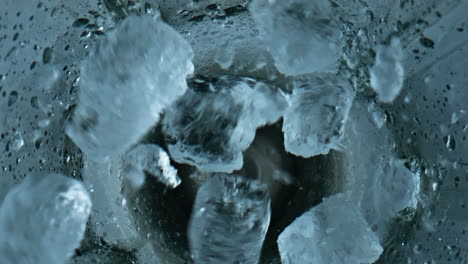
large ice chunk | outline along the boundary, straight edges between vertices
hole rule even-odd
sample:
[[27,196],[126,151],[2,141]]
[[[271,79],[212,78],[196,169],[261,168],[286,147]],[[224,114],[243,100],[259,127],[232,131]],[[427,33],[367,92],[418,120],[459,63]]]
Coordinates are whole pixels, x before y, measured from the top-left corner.
[[286,1],[276,0],[254,0],[250,6],[250,11],[255,22],[264,40],[265,45],[273,57],[277,68],[281,72],[287,75],[296,75],[315,72],[327,72],[336,71],[338,58],[341,56],[342,42],[342,35],[337,22],[333,19],[334,17],[331,6],[329,1],[291,0]]
[[377,236],[371,229],[355,204],[347,201],[346,196],[342,194],[338,194],[325,199],[322,203],[308,211],[298,218],[281,233],[277,241],[281,258],[283,264],[311,263],[318,264],[343,264],[341,263],[353,264],[372,263],[378,259],[383,250],[380,244]]
[[236,175],[217,174],[204,183],[198,191],[193,209],[188,232],[189,243],[194,263],[214,264],[223,263],[234,263],[257,264],[259,259],[262,246],[270,221],[270,199],[266,187],[258,182],[246,179]]
[[326,154],[332,149],[339,150],[344,128],[354,97],[354,92],[350,84],[338,76],[330,74],[319,74],[304,76],[293,81],[294,90],[292,94],[289,98],[289,107],[285,113],[283,127],[285,148],[289,152],[299,156],[309,157],[321,154]]
[[[351,193],[351,197],[360,207],[367,221],[378,234],[381,240],[385,237],[388,225],[399,212],[407,208],[416,208],[420,189],[420,179],[418,174],[413,173],[407,168],[402,160],[398,159],[393,149],[394,141],[389,129],[385,126],[379,127],[374,124],[373,113],[368,111],[369,103],[365,100],[356,100],[350,113],[343,142],[345,150],[346,161],[343,165],[344,172],[347,177],[344,188]],[[375,110],[379,110],[378,105],[374,105]]]
[[140,144],[131,150],[126,156],[124,161],[126,165],[124,171],[124,173],[134,187],[140,187],[144,182],[145,177],[144,173],[146,172],[155,177],[159,181],[172,188],[176,187],[181,183],[181,179],[177,175],[177,170],[171,166],[168,154],[159,146],[152,144]]
[[81,70],[79,100],[72,122],[65,130],[70,137],[91,160],[102,161],[109,157],[121,154],[127,150],[141,138],[159,119],[160,112],[185,92],[186,88],[186,76],[193,72],[192,58],[193,54],[190,46],[175,30],[161,21],[150,17],[127,17],[115,30],[108,33],[107,37],[100,42],[96,50],[83,64]]
[[377,99],[382,102],[389,103],[393,101],[398,95],[402,89],[404,78],[404,69],[402,64],[403,54],[403,50],[399,38],[392,38],[388,46],[381,45],[377,47],[376,52],[375,64],[370,70],[370,78],[371,86],[377,94]]
[[168,144],[168,149],[171,156],[175,161],[196,166],[199,170],[207,172],[229,172],[240,169],[243,163],[242,152],[252,143],[257,128],[276,121],[281,117],[287,106],[286,98],[278,89],[248,78],[233,78],[224,76],[216,79],[198,77],[190,83],[191,88],[172,108],[167,111],[163,121],[163,128]]
[[390,220],[398,214],[402,210],[408,208],[416,208],[418,200],[419,188],[419,179],[405,166],[403,161],[395,158],[392,155],[388,156],[380,156],[374,166],[378,174],[369,176],[364,182],[364,184],[361,188],[365,188],[363,194],[360,204],[364,215],[370,224],[376,228],[380,234],[384,235],[386,230],[385,225],[388,225]]
[[76,180],[57,174],[43,174],[29,176],[20,184],[9,191],[0,208],[0,248],[1,264],[35,263],[62,264],[74,254],[74,250],[79,246],[84,234],[86,224],[91,208],[91,200],[83,185]]

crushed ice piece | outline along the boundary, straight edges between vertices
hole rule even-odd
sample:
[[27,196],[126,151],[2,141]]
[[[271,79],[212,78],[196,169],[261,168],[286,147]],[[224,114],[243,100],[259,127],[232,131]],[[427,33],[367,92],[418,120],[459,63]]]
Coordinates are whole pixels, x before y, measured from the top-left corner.
[[334,16],[331,5],[328,1],[292,0],[286,1],[254,0],[250,5],[250,11],[267,48],[271,54],[279,71],[287,75],[297,75],[315,72],[332,72],[337,70],[337,62],[341,55],[342,46],[342,34],[338,25],[337,21],[333,20]]
[[389,223],[389,221],[401,211],[407,208],[416,208],[418,202],[419,186],[419,178],[407,168],[402,160],[389,157],[376,164],[380,169],[378,171],[382,174],[378,176],[373,175],[366,180],[364,194],[360,203],[363,214],[371,226],[377,227],[380,235],[384,233],[385,228],[383,226]]
[[391,103],[399,94],[403,86],[404,76],[404,69],[402,64],[403,54],[403,50],[399,38],[392,38],[390,45],[386,46],[381,45],[376,48],[376,57],[374,66],[370,70],[370,78],[371,86],[377,94],[377,99],[382,102],[387,103]]
[[257,181],[250,180],[236,175],[216,174],[202,185],[197,193],[189,225],[188,236],[192,257],[195,263],[234,263],[257,264],[259,260],[263,242],[270,222],[270,200],[266,186],[261,184]]
[[381,128],[382,128],[385,123],[387,119],[387,117],[385,113],[380,109],[376,106],[376,104],[372,102],[372,103],[369,104],[368,109],[369,112],[371,116],[373,122],[376,127],[380,129]]
[[338,76],[330,74],[308,75],[294,80],[294,89],[292,94],[289,98],[289,107],[286,111],[283,124],[284,140],[285,149],[292,154],[305,157],[309,157],[321,154],[327,154],[331,149],[340,150],[340,144],[344,132],[344,128],[354,97],[354,92],[350,84]]
[[107,37],[100,42],[95,52],[82,64],[80,80],[79,101],[71,123],[66,128],[66,132],[70,137],[91,160],[100,161],[123,153],[139,140],[159,120],[160,112],[184,93],[187,87],[185,77],[193,72],[193,65],[191,61],[193,56],[190,45],[171,27],[159,20],[147,16],[137,17],[129,16],[116,29],[108,33]]
[[298,218],[281,233],[277,241],[281,258],[283,264],[309,263],[322,264],[340,264],[344,263],[351,264],[372,263],[376,261],[384,250],[379,242],[378,236],[373,232],[356,205],[346,199],[346,195],[338,194],[325,199],[322,203],[308,211]]
[[91,200],[84,186],[76,180],[57,174],[40,174],[29,176],[20,184],[11,189],[3,200],[0,209],[0,255],[4,264],[32,263],[39,263],[62,264],[74,254],[74,250],[79,247],[80,243],[83,238],[86,225],[91,209]]
[[159,181],[172,188],[176,188],[181,183],[181,179],[177,176],[177,170],[171,166],[168,154],[159,146],[152,144],[141,144],[130,150],[125,158],[126,168],[124,172],[134,187],[140,187],[144,182],[145,177],[143,172],[146,172],[153,176]]
[[21,133],[20,132],[16,132],[14,136],[11,141],[9,141],[8,145],[8,149],[9,149],[13,151],[19,151],[24,145],[24,140]]
[[393,150],[394,142],[389,130],[385,125],[379,128],[374,125],[368,109],[368,102],[363,100],[357,100],[353,105],[346,130],[344,142],[346,162],[344,166],[344,172],[347,176],[345,190],[351,192],[351,198],[359,205],[364,216],[368,222],[377,233],[382,240],[385,236],[388,229],[388,223],[403,210],[407,208],[416,208],[420,190],[420,176],[410,171],[401,160],[397,159]]
[[277,121],[282,115],[287,105],[286,97],[276,88],[248,78],[236,79],[224,76],[219,78],[213,79],[198,77],[188,85],[192,88],[182,97],[166,112],[163,122],[163,130],[171,157],[178,162],[192,165],[205,172],[229,172],[240,169],[243,163],[242,153],[253,141],[257,128]]

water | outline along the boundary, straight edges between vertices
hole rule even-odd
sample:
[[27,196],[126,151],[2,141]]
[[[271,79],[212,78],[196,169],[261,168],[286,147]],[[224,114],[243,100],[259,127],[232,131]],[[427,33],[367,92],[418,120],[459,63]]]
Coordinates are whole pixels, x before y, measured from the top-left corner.
[[358,208],[355,204],[347,200],[346,196],[342,194],[338,194],[324,199],[322,203],[306,212],[298,218],[281,233],[277,241],[281,257],[282,264],[310,263],[319,264],[335,264],[348,263],[353,264],[372,263],[378,259],[383,250],[379,242],[378,236],[373,232]]
[[249,8],[252,16],[260,32],[266,46],[274,59],[275,64],[279,71],[287,75],[297,75],[315,72],[329,72],[336,71],[338,59],[340,58],[342,49],[341,36],[342,35],[338,25],[338,21],[333,20],[334,16],[329,1],[319,1],[297,0],[287,1],[253,0]]
[[62,264],[75,253],[75,249],[78,248],[83,237],[91,207],[91,200],[83,185],[77,181],[59,174],[37,174],[26,177],[21,184],[17,185],[9,191],[0,207],[0,254],[2,258],[2,263],[9,264],[28,263],[49,264]]
[[262,246],[270,221],[270,199],[265,186],[256,181],[249,180],[236,175],[217,174],[203,184],[198,191],[195,201],[189,226],[188,236],[192,257],[195,263],[237,263],[254,264],[258,263]]
[[289,98],[289,107],[284,116],[283,128],[285,149],[292,154],[304,157],[309,157],[321,154],[326,154],[332,149],[338,150],[341,149],[340,145],[343,135],[344,128],[354,97],[354,93],[349,83],[340,77],[330,74],[317,74],[299,78],[294,81],[294,89],[292,94]]
[[162,148],[157,145],[151,144],[142,144],[138,145],[127,153],[125,159],[126,169],[124,172],[134,187],[140,187],[143,185],[145,176],[144,173],[146,172],[155,177],[159,181],[172,188],[176,188],[181,183],[181,179],[177,176],[177,170],[171,166],[169,156]]
[[127,18],[104,38],[98,45],[95,52],[82,63],[80,80],[79,101],[71,123],[67,126],[66,131],[70,137],[91,160],[100,161],[123,153],[139,140],[148,130],[158,122],[161,111],[184,93],[187,87],[185,77],[193,72],[191,47],[175,30],[161,21],[147,16],[139,17],[131,17]]

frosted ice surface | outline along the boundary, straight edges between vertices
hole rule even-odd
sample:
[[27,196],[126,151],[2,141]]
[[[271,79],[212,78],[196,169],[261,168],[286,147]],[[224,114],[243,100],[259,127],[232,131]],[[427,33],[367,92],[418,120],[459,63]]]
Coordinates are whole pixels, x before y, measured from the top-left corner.
[[222,263],[234,263],[257,264],[259,259],[262,246],[270,221],[270,199],[266,187],[258,182],[246,179],[236,175],[217,174],[204,183],[198,190],[189,225],[188,236],[192,257],[195,263],[217,264]]
[[385,113],[380,109],[377,107],[375,103],[371,102],[368,106],[368,110],[372,120],[375,126],[380,129],[381,128],[383,127],[385,123],[387,118]]
[[[402,210],[408,207],[416,207],[418,200],[420,181],[419,176],[411,172],[401,160],[397,159],[393,149],[393,140],[389,130],[386,126],[378,128],[372,118],[372,112],[368,111],[369,103],[362,100],[356,100],[351,111],[345,135],[345,156],[347,161],[344,165],[344,171],[347,176],[345,190],[351,192],[353,200],[359,205],[364,216],[368,222],[382,239],[386,234],[387,226],[393,218]],[[378,110],[375,104],[374,109]]]
[[193,72],[192,58],[193,54],[190,46],[175,30],[161,21],[150,17],[130,17],[126,18],[115,30],[108,33],[107,37],[100,42],[96,50],[82,65],[79,95],[79,101],[71,124],[66,128],[66,132],[88,157],[95,161],[102,161],[109,157],[121,154],[127,150],[141,138],[159,119],[160,112],[184,93],[187,87],[185,77]]
[[384,234],[385,230],[384,226],[401,211],[406,208],[416,208],[418,200],[419,188],[419,179],[405,166],[403,161],[393,158],[393,155],[388,157],[383,157],[374,165],[380,175],[372,175],[365,181],[364,188],[364,194],[360,203],[363,213],[370,225],[375,226],[379,229],[379,234]]
[[86,224],[91,208],[91,200],[83,185],[74,179],[57,174],[40,174],[26,177],[23,182],[9,191],[0,207],[0,249],[1,263],[6,264],[32,263],[43,264],[61,264],[74,254],[74,250],[79,246],[84,234]]
[[354,97],[354,93],[349,83],[338,76],[330,74],[318,74],[312,75],[304,76],[295,80],[293,93],[289,98],[289,107],[286,111],[283,124],[284,140],[285,149],[289,152],[298,156],[309,157],[321,154],[326,154],[332,149],[339,150],[342,137],[344,132],[344,128]]
[[393,102],[400,92],[402,88],[404,79],[404,69],[402,64],[403,52],[399,38],[393,38],[388,46],[378,46],[376,50],[376,57],[374,66],[370,70],[370,78],[371,86],[377,94],[377,97],[379,101],[387,103]]
[[383,250],[380,244],[377,236],[371,229],[355,204],[349,202],[344,194],[338,194],[325,199],[322,203],[308,211],[298,218],[281,233],[277,241],[281,258],[283,264],[311,263],[318,264],[340,264],[344,263],[351,264],[372,263],[378,259]]
[[141,144],[130,150],[125,159],[126,169],[124,172],[126,176],[132,183],[136,187],[140,187],[144,182],[144,173],[146,172],[155,177],[159,181],[172,188],[176,187],[181,183],[181,179],[177,176],[177,170],[171,166],[168,154],[160,147],[154,144]]
[[338,25],[333,19],[334,15],[329,1],[291,0],[287,1],[255,0],[250,4],[250,11],[255,22],[264,40],[265,45],[271,54],[279,71],[287,75],[296,75],[315,72],[327,72],[336,71],[338,58],[341,56],[342,42],[342,35]]
[[163,121],[163,130],[167,139],[169,153],[175,161],[196,166],[200,170],[206,172],[230,172],[241,168],[243,163],[242,152],[252,143],[257,128],[276,121],[281,117],[287,105],[285,96],[276,88],[248,78],[233,78],[224,76],[216,79],[211,79],[199,77],[190,83],[191,88],[172,108],[167,111]]

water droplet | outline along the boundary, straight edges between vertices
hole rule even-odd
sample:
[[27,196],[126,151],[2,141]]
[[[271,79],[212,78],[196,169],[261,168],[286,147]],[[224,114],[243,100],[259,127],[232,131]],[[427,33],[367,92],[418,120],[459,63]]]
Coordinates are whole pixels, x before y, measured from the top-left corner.
[[422,250],[422,246],[418,244],[419,245],[415,245],[413,249],[413,252],[416,254],[420,254]]
[[52,48],[48,47],[46,47],[43,52],[42,58],[43,62],[43,64],[47,64],[51,62],[53,58],[53,52]]
[[17,132],[12,140],[10,145],[10,149],[13,151],[19,151],[24,145],[24,141],[22,137],[21,133]]
[[39,108],[39,104],[38,99],[36,96],[32,96],[30,101],[31,107],[36,108],[34,109],[38,109]]
[[16,103],[18,99],[18,95],[17,91],[13,91],[11,92],[10,93],[8,99],[7,105],[10,106]]
[[454,151],[456,147],[456,143],[454,137],[453,137],[450,135],[446,136],[443,139],[446,146],[449,151]]
[[80,77],[78,77],[73,81],[72,85],[73,87],[77,87],[78,86],[80,81]]
[[38,122],[38,126],[41,128],[45,128],[49,126],[50,122],[50,120],[48,119],[43,119],[45,120],[41,120]]
[[433,74],[426,74],[424,77],[424,82],[427,84],[429,84],[432,80],[434,76]]
[[87,25],[89,23],[89,19],[85,18],[79,18],[73,22],[72,26],[75,27],[81,27]]

